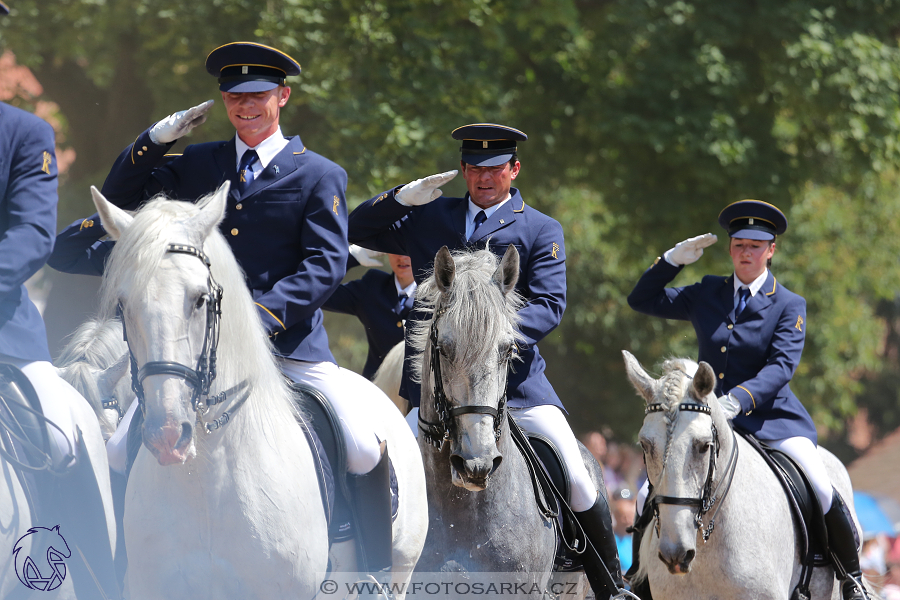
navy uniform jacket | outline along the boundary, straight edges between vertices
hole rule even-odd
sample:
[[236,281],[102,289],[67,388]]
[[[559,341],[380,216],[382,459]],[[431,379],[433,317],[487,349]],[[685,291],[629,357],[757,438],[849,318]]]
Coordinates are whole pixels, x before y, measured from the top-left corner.
[[[322,322],[321,306],[340,283],[345,272],[348,253],[345,193],[347,176],[339,165],[305,148],[299,137],[294,136],[240,197],[233,185],[221,229],[243,270],[260,315],[279,355],[302,361],[334,361]],[[212,192],[226,180],[237,181],[235,139],[187,146],[182,154],[165,163],[166,147],[152,143],[147,130],[119,156],[101,190],[108,200],[125,210],[133,210],[161,191],[171,198],[192,201]],[[71,273],[102,273],[104,258],[111,244],[99,240],[105,234],[96,215],[67,227],[57,238],[57,248],[49,262],[54,268]]]
[[398,343],[404,340],[404,320],[407,315],[396,312],[399,298],[393,274],[374,269],[367,271],[363,277],[340,285],[323,306],[324,310],[356,316],[364,326],[368,343],[368,354],[362,375],[371,380],[389,351]]
[[806,300],[779,284],[770,271],[760,291],[750,299],[738,319],[734,319],[734,277],[705,276],[700,283],[672,289],[664,287],[682,270],[660,258],[640,279],[628,298],[629,306],[642,313],[669,319],[688,320],[693,324],[699,344],[699,360],[710,364],[718,378],[717,395],[732,393],[739,401],[743,412],[734,418],[734,424],[763,440],[779,440],[802,435],[817,443],[816,430],[809,414],[790,389],[789,383],[800,361],[806,330]]
[[[526,305],[518,312],[521,319],[520,330],[525,339],[524,347],[519,348],[520,361],[515,361],[509,375],[507,398],[511,407],[525,407],[549,404],[563,407],[545,374],[545,362],[536,344],[560,324],[566,305],[565,253],[562,227],[557,221],[526,205],[518,190],[511,188],[511,198],[480,226],[470,242],[464,239],[468,198],[439,198],[420,207],[405,207],[393,198],[399,187],[369,200],[350,213],[349,240],[365,248],[409,256],[416,281],[420,283],[431,269],[437,251],[446,244],[451,250],[476,245],[483,248],[490,241],[490,250],[501,256],[509,244],[515,244],[520,256],[520,274],[516,289],[526,300]],[[413,406],[419,405],[419,387],[411,381],[406,360],[402,388]]]
[[28,296],[24,283],[44,265],[52,250],[56,228],[57,194],[57,165],[55,155],[55,137],[52,127],[39,117],[0,102],[0,354],[31,361],[50,361],[45,327],[40,313]]

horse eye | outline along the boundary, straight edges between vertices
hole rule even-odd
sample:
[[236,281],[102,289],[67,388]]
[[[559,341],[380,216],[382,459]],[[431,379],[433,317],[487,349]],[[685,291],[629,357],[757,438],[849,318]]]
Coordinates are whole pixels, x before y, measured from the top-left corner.
[[196,309],[200,309],[204,306],[208,299],[208,294],[204,294],[197,298],[197,300],[195,306]]
[[705,454],[712,446],[712,444],[710,443],[704,443],[699,449],[699,453],[701,454]]

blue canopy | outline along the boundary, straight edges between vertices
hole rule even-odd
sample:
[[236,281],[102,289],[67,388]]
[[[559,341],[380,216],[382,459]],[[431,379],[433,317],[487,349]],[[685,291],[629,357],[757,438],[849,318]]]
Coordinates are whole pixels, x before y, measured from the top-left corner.
[[896,537],[897,533],[893,523],[886,515],[878,503],[877,499],[873,496],[865,492],[854,491],[854,505],[856,514],[862,528],[864,537],[870,537],[879,533],[883,533],[891,537]]

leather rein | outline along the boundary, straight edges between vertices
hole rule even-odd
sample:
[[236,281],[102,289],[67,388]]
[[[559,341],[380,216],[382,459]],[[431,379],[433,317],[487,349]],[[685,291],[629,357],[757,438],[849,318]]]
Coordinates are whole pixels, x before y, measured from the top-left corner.
[[[433,396],[435,412],[438,416],[438,422],[430,422],[423,419],[420,411],[418,419],[419,428],[424,440],[439,450],[456,432],[455,417],[466,414],[487,414],[493,417],[495,442],[499,443],[506,410],[507,395],[506,384],[502,386],[503,391],[496,408],[489,405],[474,405],[451,407],[449,398],[445,391],[441,368],[441,360],[442,350],[438,342],[438,332],[437,325],[440,318],[447,312],[447,307],[435,309],[435,315],[431,323],[430,331],[431,371],[434,379]],[[512,345],[503,360],[503,367],[507,368],[512,352]]]
[[[738,443],[732,430],[732,450],[720,480],[713,489],[714,479],[720,447],[718,432],[715,424],[711,422],[711,429],[714,442],[714,451],[710,455],[706,479],[699,498],[657,495],[652,498],[653,515],[656,521],[657,537],[659,533],[659,505],[664,504],[684,506],[697,506],[697,512],[694,518],[694,527],[701,532],[705,544],[714,530],[716,517],[729,490],[736,470],[738,451]],[[677,411],[696,412],[711,415],[711,408],[705,405],[689,403],[680,403]],[[655,412],[664,412],[667,408],[661,403],[652,403],[645,408],[645,415]],[[715,510],[704,526],[703,520],[704,516],[715,506]]]
[[[225,391],[210,398],[209,393],[211,385],[216,376],[216,356],[219,339],[223,288],[215,282],[210,270],[208,277],[208,287],[209,291],[206,295],[206,331],[202,349],[195,368],[171,361],[149,361],[139,368],[129,343],[129,351],[132,379],[132,388],[138,399],[140,408],[144,413],[145,401],[143,382],[147,377],[154,375],[171,375],[182,378],[192,389],[191,406],[199,417],[206,413],[210,407],[225,401],[226,397]],[[168,244],[166,252],[185,254],[201,259],[209,270],[211,266],[209,258],[202,250],[192,246],[181,244]],[[219,418],[205,425],[208,433],[222,426],[230,419],[227,411]],[[127,344],[128,340],[123,314],[122,322],[124,338]]]

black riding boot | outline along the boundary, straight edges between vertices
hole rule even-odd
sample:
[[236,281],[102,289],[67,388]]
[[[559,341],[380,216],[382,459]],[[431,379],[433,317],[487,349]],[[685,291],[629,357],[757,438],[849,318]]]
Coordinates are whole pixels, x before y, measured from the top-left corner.
[[859,542],[859,537],[848,508],[838,492],[834,489],[831,509],[824,516],[827,532],[828,544],[835,569],[839,576],[843,600],[864,600],[869,597],[861,587],[862,575],[858,554]]
[[36,474],[35,479],[39,492],[41,509],[37,526],[52,528],[58,525],[60,534],[66,542],[72,554],[64,561],[71,576],[76,597],[80,600],[121,598],[109,537],[109,533],[100,488],[84,443],[80,429],[76,429],[77,461],[60,474],[44,471]]
[[640,546],[647,523],[641,526],[640,517],[636,515],[634,527],[628,528],[632,535],[632,562],[627,572],[625,573],[624,578],[628,583],[631,591],[642,600],[652,600],[652,596],[650,591],[649,580],[645,578],[639,581],[635,581],[634,579],[639,569],[640,550]]
[[381,446],[381,460],[369,473],[349,476],[358,542],[357,546],[362,552],[360,564],[366,572],[372,574],[390,569],[392,565],[392,513],[390,483],[390,467],[386,442],[382,441]]
[[[622,576],[610,510],[605,496],[601,491],[593,506],[586,511],[574,513],[587,538],[587,549],[582,555],[584,570],[595,596],[598,600],[617,595],[625,586]],[[611,577],[616,587],[612,587],[608,577],[605,577],[605,570]],[[591,545],[597,552],[591,552]]]

